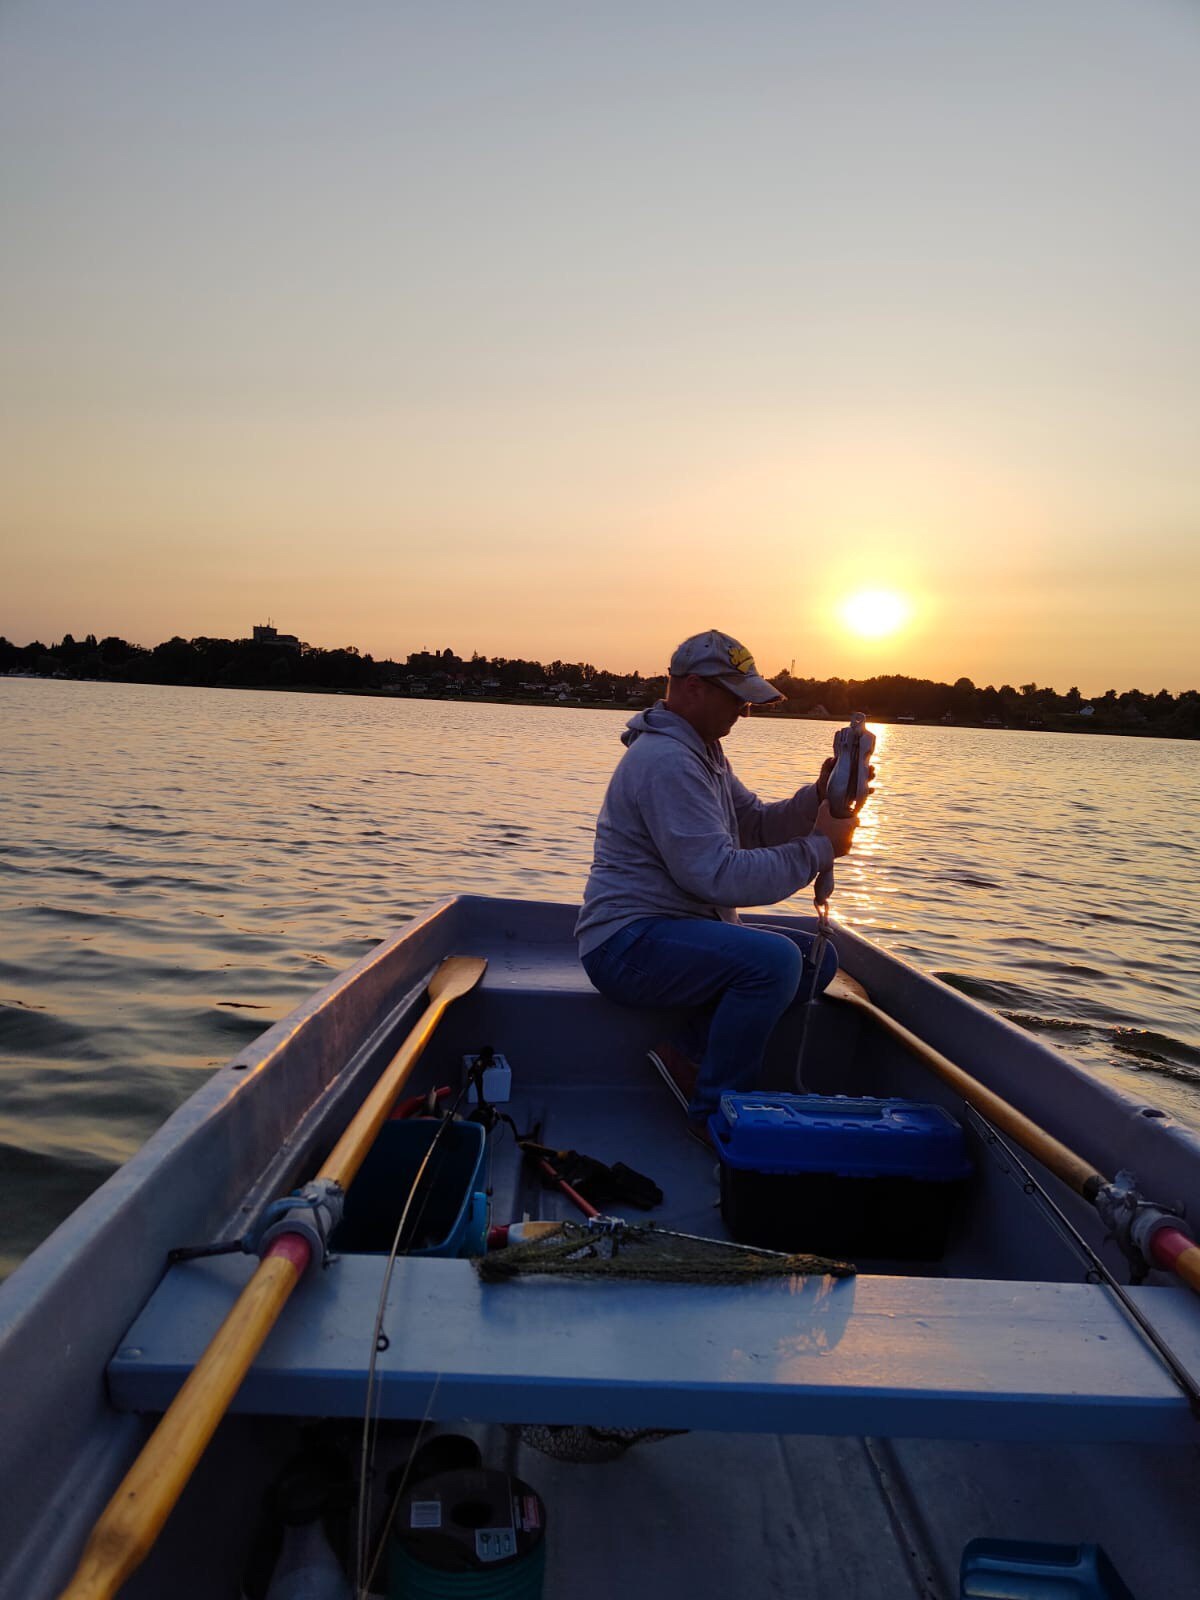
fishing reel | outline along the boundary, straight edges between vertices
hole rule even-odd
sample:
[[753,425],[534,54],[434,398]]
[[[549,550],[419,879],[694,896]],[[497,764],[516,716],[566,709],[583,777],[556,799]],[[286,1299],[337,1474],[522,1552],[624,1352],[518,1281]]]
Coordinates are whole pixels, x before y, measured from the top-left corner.
[[[872,775],[871,758],[875,748],[876,736],[866,728],[866,713],[853,713],[849,725],[834,734],[834,764],[828,780],[825,799],[834,817],[847,818],[858,814],[869,793]],[[826,906],[834,886],[833,868],[829,867],[819,875],[814,886],[814,899],[818,909]]]

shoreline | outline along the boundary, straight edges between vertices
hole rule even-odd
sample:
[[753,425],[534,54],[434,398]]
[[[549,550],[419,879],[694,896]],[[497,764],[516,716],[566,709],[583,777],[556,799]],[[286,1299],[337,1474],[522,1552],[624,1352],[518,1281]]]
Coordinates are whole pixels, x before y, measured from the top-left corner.
[[[340,688],[322,685],[268,684],[263,685],[187,683],[153,679],[77,678],[62,674],[17,672],[0,675],[5,678],[36,681],[108,684],[119,686],[185,688],[221,691],[353,697],[389,701],[511,705],[550,710],[569,709],[616,711],[631,715],[655,702],[652,697],[634,702],[571,696],[564,698],[524,695],[442,693],[428,690],[417,693],[387,688]],[[1158,732],[1152,727],[1124,727],[1056,719],[1032,725],[986,721],[898,718],[867,712],[868,721],[880,726],[916,727],[996,732],[1037,733],[1151,739],[1188,743],[1198,742],[1200,735]],[[841,726],[845,719],[835,714],[817,716],[785,707],[751,712],[754,720],[777,720]]]

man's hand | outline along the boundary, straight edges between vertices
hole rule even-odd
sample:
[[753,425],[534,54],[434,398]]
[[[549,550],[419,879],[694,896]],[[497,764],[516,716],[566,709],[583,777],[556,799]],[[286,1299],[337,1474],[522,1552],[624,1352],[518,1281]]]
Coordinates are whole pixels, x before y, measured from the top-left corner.
[[[822,803],[826,799],[829,780],[836,763],[836,757],[827,757],[823,763],[815,786],[818,794],[818,798]],[[872,765],[867,768],[869,779],[873,781],[876,775],[874,766]],[[868,796],[874,792],[873,787],[869,787],[866,792]]]
[[857,817],[840,818],[834,817],[826,803],[822,801],[818,812],[813,831],[821,834],[830,840],[835,858],[844,856],[850,852],[854,831],[857,826]]

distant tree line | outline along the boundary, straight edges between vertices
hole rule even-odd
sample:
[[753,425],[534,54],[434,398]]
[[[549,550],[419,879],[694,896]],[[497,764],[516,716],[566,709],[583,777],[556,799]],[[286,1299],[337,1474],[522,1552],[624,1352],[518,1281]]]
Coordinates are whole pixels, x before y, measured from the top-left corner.
[[[224,687],[326,690],[619,705],[650,703],[665,691],[665,678],[608,672],[586,663],[459,655],[449,648],[412,651],[403,662],[361,654],[355,646],[327,650],[284,639],[237,640],[175,637],[148,649],[113,636],[99,639],[92,633],[78,641],[69,633],[56,645],[34,641],[22,648],[0,636],[0,673],[81,679]],[[1063,693],[1035,683],[979,687],[964,676],[949,684],[897,675],[882,675],[863,680],[795,678],[785,670],[772,676],[787,700],[774,714],[842,719],[857,709],[881,720],[1200,737],[1200,692],[1113,690],[1087,700],[1075,686]]]
[[952,684],[897,675],[883,675],[864,680],[798,679],[783,671],[772,679],[787,697],[786,711],[807,716],[820,707],[839,720],[855,710],[863,710],[881,720],[1104,732],[1140,733],[1189,738],[1200,737],[1200,694],[1193,689],[1174,696],[1164,689],[1152,694],[1135,689],[1119,692],[1110,688],[1101,696],[1086,698],[1076,686],[1063,693],[1035,683],[979,687],[970,678],[960,677]]
[[68,633],[57,645],[34,641],[22,648],[0,635],[0,673],[80,679],[221,687],[335,689],[365,692],[471,693],[509,696],[550,695],[615,699],[647,696],[649,683],[661,693],[666,680],[603,672],[590,663],[542,662],[518,658],[472,656],[466,660],[450,649],[412,651],[403,662],[363,654],[353,645],[327,650],[283,638],[240,640],[174,637],[149,649],[114,636],[77,639]]

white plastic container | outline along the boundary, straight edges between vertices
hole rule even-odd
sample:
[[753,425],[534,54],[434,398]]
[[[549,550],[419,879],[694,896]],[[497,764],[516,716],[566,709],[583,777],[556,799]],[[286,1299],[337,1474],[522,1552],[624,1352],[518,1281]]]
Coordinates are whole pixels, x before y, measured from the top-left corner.
[[329,1545],[320,1522],[288,1527],[283,1544],[265,1600],[353,1600],[352,1587]]
[[[491,1104],[503,1104],[511,1099],[512,1070],[504,1054],[494,1053],[492,1065],[484,1068],[482,1086],[485,1099]],[[474,1054],[463,1057],[464,1071],[468,1073],[473,1069],[478,1059],[478,1055]],[[471,1081],[468,1091],[468,1103],[477,1104],[478,1098],[475,1083]]]

